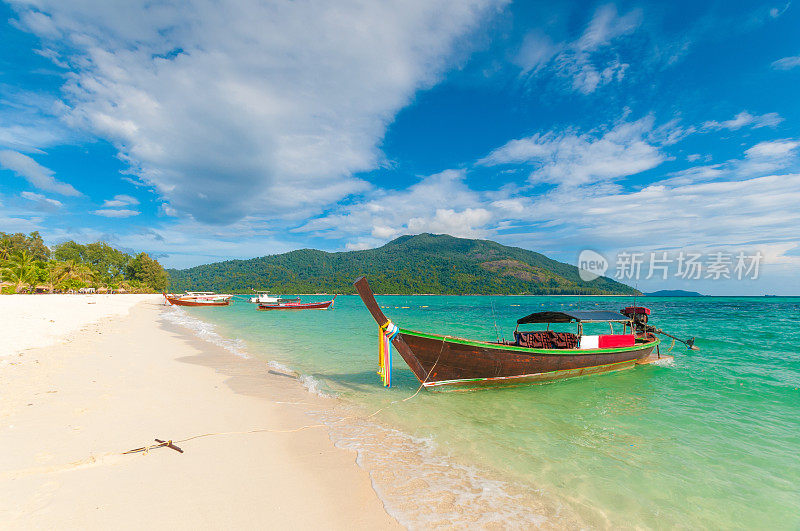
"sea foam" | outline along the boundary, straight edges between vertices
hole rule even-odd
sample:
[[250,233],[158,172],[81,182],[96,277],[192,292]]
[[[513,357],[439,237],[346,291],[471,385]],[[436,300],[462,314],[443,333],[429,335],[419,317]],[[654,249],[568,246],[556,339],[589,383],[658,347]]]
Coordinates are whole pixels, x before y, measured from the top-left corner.
[[301,384],[305,387],[307,391],[318,396],[325,398],[331,398],[337,396],[329,392],[323,390],[321,382],[312,376],[308,375],[301,375],[298,379]]
[[433,438],[415,437],[398,430],[355,416],[342,416],[330,412],[318,414],[329,429],[330,438],[337,447],[357,452],[356,464],[368,470],[374,490],[382,501],[387,512],[406,528],[413,529],[447,528],[451,529],[484,528],[525,529],[533,527],[580,527],[580,522],[559,502],[530,487],[492,478],[480,468],[461,464],[439,448]]
[[182,308],[175,306],[165,307],[160,318],[169,323],[174,324],[187,329],[200,339],[221,347],[230,352],[238,356],[245,358],[249,357],[246,351],[246,345],[244,341],[240,339],[232,339],[226,338],[217,333],[214,325],[201,320],[192,316]]

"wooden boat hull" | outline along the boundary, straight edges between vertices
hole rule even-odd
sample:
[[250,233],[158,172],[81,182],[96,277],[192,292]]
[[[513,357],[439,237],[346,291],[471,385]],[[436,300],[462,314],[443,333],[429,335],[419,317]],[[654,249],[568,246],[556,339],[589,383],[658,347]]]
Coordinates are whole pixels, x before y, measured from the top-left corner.
[[[660,340],[654,336],[638,340],[634,346],[598,349],[542,349],[471,340],[401,329],[392,340],[392,344],[422,384],[432,390],[448,390],[504,386],[515,386],[626,369],[663,358],[658,351]],[[354,284],[366,307],[379,325],[384,325],[388,320],[381,310],[365,278],[361,277]]]
[[[520,347],[441,336],[402,329],[395,341],[404,343],[407,349],[397,346],[397,350],[406,361],[426,388],[437,390],[501,386],[514,386],[607,372],[631,368],[638,364],[651,362],[659,343],[657,339],[622,348],[589,350],[565,349],[551,350]],[[410,363],[406,356],[414,357]]]
[[230,299],[222,301],[208,301],[204,302],[193,300],[183,300],[176,298],[166,297],[166,299],[170,304],[180,306],[228,306],[230,303]]
[[256,309],[260,311],[279,310],[324,310],[329,308],[334,302],[333,300],[315,303],[289,303],[274,305],[259,305]]

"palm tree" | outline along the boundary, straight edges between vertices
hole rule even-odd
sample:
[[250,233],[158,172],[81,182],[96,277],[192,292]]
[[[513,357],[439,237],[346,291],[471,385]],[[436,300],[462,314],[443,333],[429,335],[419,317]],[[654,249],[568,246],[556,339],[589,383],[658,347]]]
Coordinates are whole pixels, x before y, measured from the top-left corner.
[[5,261],[4,267],[0,271],[4,279],[15,284],[15,293],[19,293],[23,287],[28,286],[35,285],[37,278],[35,264],[35,259],[25,251],[17,251],[11,255],[9,259]]
[[85,283],[91,282],[94,277],[94,273],[88,265],[72,260],[55,263],[53,270],[53,278],[57,279],[56,283],[60,283],[66,280],[74,280]]
[[50,261],[46,264],[47,274],[47,285],[51,294],[57,285],[66,279],[66,273],[63,267],[63,262],[54,261]]

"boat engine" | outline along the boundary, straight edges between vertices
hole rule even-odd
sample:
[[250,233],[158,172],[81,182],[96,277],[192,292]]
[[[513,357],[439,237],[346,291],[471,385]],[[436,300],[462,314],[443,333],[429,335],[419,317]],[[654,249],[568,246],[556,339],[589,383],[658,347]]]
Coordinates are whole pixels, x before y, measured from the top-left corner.
[[649,316],[651,312],[649,308],[644,307],[630,306],[621,310],[621,313],[633,321],[636,333],[644,333],[649,330],[647,325]]

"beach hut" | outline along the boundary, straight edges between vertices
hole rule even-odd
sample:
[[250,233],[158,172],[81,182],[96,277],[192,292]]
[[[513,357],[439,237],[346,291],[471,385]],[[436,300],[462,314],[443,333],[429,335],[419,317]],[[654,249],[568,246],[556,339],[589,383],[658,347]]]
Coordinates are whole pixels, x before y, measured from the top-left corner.
[[117,289],[116,292],[122,294],[128,293],[129,292],[125,289],[121,287]]
[[96,290],[96,293],[100,294],[104,294],[108,292],[109,291],[108,289],[104,287],[101,287]]

